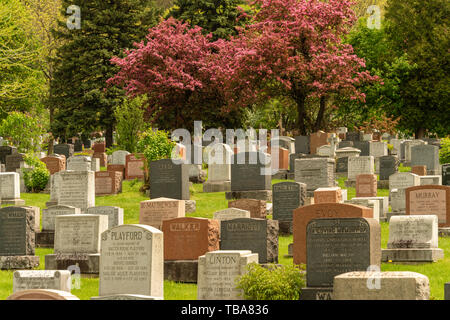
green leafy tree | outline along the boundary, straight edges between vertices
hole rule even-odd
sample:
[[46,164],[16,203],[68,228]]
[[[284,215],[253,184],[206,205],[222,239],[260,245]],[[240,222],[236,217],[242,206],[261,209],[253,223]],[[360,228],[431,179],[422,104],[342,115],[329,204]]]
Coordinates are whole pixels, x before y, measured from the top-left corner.
[[62,5],[64,12],[70,5],[77,5],[80,9],[81,19],[80,28],[69,29],[63,22],[55,33],[56,39],[61,39],[64,43],[57,49],[54,77],[50,84],[50,102],[56,106],[52,131],[55,136],[65,139],[79,133],[89,133],[95,130],[104,130],[107,148],[112,145],[112,137],[115,119],[113,110],[122,102],[124,97],[123,92],[120,88],[112,87],[106,90],[106,80],[112,77],[119,69],[109,61],[114,56],[122,56],[125,49],[131,48],[134,43],[143,39],[148,29],[157,22],[158,12],[153,5],[153,1],[141,0],[115,1],[93,0],[81,0],[77,1],[63,0]]
[[401,57],[406,53],[408,61],[416,66],[415,70],[409,76],[400,86],[400,95],[404,103],[401,109],[393,109],[391,116],[401,116],[399,126],[410,133],[415,134],[416,138],[421,138],[428,132],[444,136],[450,133],[449,95],[450,91],[450,53],[448,49],[450,45],[449,28],[450,2],[446,0],[431,0],[427,1],[417,0],[402,1],[394,0],[388,0],[385,17],[387,22],[386,33],[392,51],[396,53],[396,57]]

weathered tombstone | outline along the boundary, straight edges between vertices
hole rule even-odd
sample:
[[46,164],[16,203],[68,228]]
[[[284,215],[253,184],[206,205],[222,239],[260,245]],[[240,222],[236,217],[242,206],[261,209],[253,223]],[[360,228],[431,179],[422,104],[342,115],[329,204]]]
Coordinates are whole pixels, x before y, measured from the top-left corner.
[[343,174],[347,175],[348,171],[348,157],[341,157],[336,159],[336,173]]
[[111,164],[118,165],[126,165],[126,156],[130,154],[130,152],[123,150],[116,150],[118,151],[114,151],[111,156]]
[[296,141],[294,138],[286,136],[279,136],[271,139],[271,143],[273,140],[273,142],[277,141],[279,146],[282,148],[288,149],[289,154],[294,153],[296,153],[295,145],[295,141]]
[[335,160],[330,158],[314,158],[310,159],[299,159],[295,160],[295,182],[305,183],[308,191],[312,191],[318,188],[323,187],[335,187]]
[[[345,140],[340,141],[338,144],[338,149],[353,147],[353,141],[348,141],[344,139]],[[359,148],[358,150],[360,151]]]
[[327,203],[342,203],[343,201],[342,189],[339,187],[333,187],[331,188],[319,188],[314,191],[314,204]]
[[408,140],[404,142],[405,148],[405,163],[408,167],[409,166],[411,165],[412,157],[412,153],[411,151],[413,147],[426,144],[427,143],[422,140]]
[[[140,179],[140,180],[144,179],[144,172],[145,158],[143,154],[130,154],[126,156],[125,171],[125,179],[127,180]],[[161,161],[163,160],[158,160]]]
[[106,143],[104,142],[99,142],[101,143],[96,143],[92,146],[92,150],[94,150],[94,152],[98,153],[102,153],[106,152]]
[[443,258],[444,254],[443,250],[438,248],[438,219],[436,215],[420,215],[410,216],[406,215],[404,216],[392,216],[389,222],[389,240],[387,244],[387,249],[382,249],[382,261],[403,262],[432,262],[437,261]]
[[273,219],[279,221],[279,230],[281,234],[292,234],[293,210],[305,205],[306,197],[306,184],[295,182],[281,182],[272,185],[273,215]]
[[185,205],[184,200],[180,200],[167,198],[157,198],[157,199],[142,201],[141,200],[140,205],[139,224],[151,226],[160,230],[162,229],[162,224],[163,220],[185,217]]
[[426,165],[416,165],[411,167],[411,173],[418,174],[416,175],[422,176],[426,176],[427,174],[427,169]]
[[266,201],[262,200],[252,199],[236,199],[238,200],[230,201],[228,203],[228,208],[236,208],[249,211],[250,213],[251,218],[266,218],[267,213],[266,206]]
[[309,136],[296,136],[295,139],[295,153],[311,154],[310,153],[310,140]]
[[88,214],[97,215],[106,215],[108,218],[108,224],[107,229],[110,229],[117,226],[125,224],[124,223],[124,209],[119,207],[113,206],[98,206],[96,207],[91,207],[86,210],[87,215]]
[[219,221],[219,228],[220,226],[220,222],[234,219],[243,218],[250,218],[250,211],[236,208],[226,208],[228,209],[221,210],[214,212],[213,217],[213,219]]
[[93,297],[92,300],[100,300],[102,297],[110,299],[121,299],[122,295],[127,294],[126,300],[158,300],[163,299],[163,283],[164,279],[163,250],[163,232],[150,226],[142,225],[122,225],[114,227],[103,232],[101,236],[100,266],[99,279],[99,297]]
[[[286,172],[289,168],[289,150],[281,147],[277,147],[279,148],[273,148],[273,155],[278,154],[278,164],[274,161],[271,162],[271,167],[273,170],[282,171]],[[268,152],[271,156],[272,154],[272,148],[270,147],[268,148]]]
[[7,300],[81,300],[69,292],[60,290],[44,289],[30,289],[28,290],[24,290],[14,293],[7,298]]
[[216,143],[205,148],[205,161],[208,165],[208,179],[203,185],[203,192],[216,192],[231,191],[231,160],[233,152],[229,146],[225,144]]
[[5,172],[16,172],[16,170],[21,168],[21,162],[24,162],[24,158],[25,154],[23,153],[13,153],[13,154],[5,156]]
[[306,269],[306,279],[307,287],[302,289],[302,293],[303,299],[317,299],[317,293],[323,293],[325,290],[331,293],[333,289],[333,281],[335,276],[350,271],[365,271],[372,266],[381,266],[381,229],[379,224],[376,220],[368,218],[323,218],[321,219],[314,219],[309,222],[307,226],[306,245],[307,262]]
[[122,190],[122,175],[120,172],[112,171],[99,171],[95,173],[95,196],[104,195],[111,195],[120,193]]
[[371,208],[373,212],[373,219],[377,220],[378,222],[380,221],[380,217],[383,217],[382,212],[382,207],[380,201],[375,200],[365,199],[352,198],[352,199],[344,201],[344,203],[353,204],[366,207]]
[[62,171],[66,169],[66,159],[64,155],[49,155],[49,156],[39,159],[46,164],[46,166],[50,173],[52,175],[57,172]]
[[96,172],[101,170],[100,163],[100,159],[96,158],[91,158],[91,169],[89,170]]
[[243,290],[236,288],[236,282],[237,278],[245,274],[247,265],[251,263],[258,263],[258,255],[248,250],[229,251],[224,250],[209,252],[198,258],[197,300],[238,300],[242,299]]
[[0,209],[0,270],[9,269],[31,269],[39,266],[39,256],[35,256],[35,213],[33,208],[29,207],[21,207],[9,206]]
[[0,172],[0,198],[2,204],[8,204],[21,206],[25,205],[25,201],[20,198],[20,178],[18,173],[6,172]]
[[373,134],[371,133],[364,133],[363,136],[363,141],[369,141],[369,142],[373,140]]
[[420,181],[420,185],[442,185],[442,176],[440,175],[426,175],[424,176],[419,176]]
[[20,291],[32,289],[47,289],[60,290],[70,292],[72,283],[71,272],[67,270],[18,270],[13,272],[13,293]]
[[[341,274],[336,276],[333,283],[333,299],[336,300],[428,300],[430,296],[429,278],[424,275],[418,273],[406,271],[395,271],[385,272],[373,271],[367,272],[350,272]],[[377,288],[376,282],[380,282],[381,286]]]
[[57,200],[59,205],[66,205],[80,208],[82,213],[89,207],[95,206],[95,173],[92,171],[60,171],[53,176],[57,179]]
[[360,156],[358,157],[349,157],[348,162],[348,180],[353,181],[355,181],[357,176],[361,174],[374,174],[374,158],[371,156]]
[[63,270],[72,265],[78,265],[82,274],[99,274],[99,265],[101,236],[102,232],[106,231],[108,226],[108,217],[104,215],[76,214],[74,215],[60,215],[55,217],[55,229],[54,254],[49,254],[45,256],[45,266],[46,270]]
[[358,149],[350,147],[343,147],[345,148],[340,148],[336,150],[336,157],[337,159],[345,157],[350,157],[354,156],[356,157],[360,155],[361,151]]
[[355,141],[353,142],[354,146],[353,147],[358,149],[361,150],[360,156],[370,156],[370,142],[368,141]]
[[5,164],[6,164],[6,156],[17,153],[17,148],[12,146],[0,146],[0,163]]
[[358,141],[362,141],[363,139],[363,132],[359,132],[351,131],[346,133],[346,141],[354,141],[352,142]]
[[361,217],[366,218],[373,218],[373,213],[372,209],[356,205],[348,204],[325,203],[323,204],[317,204],[301,207],[295,210],[294,209],[293,222],[293,259],[294,264],[298,264],[307,263],[306,250],[306,227],[310,220],[318,218],[357,218]]
[[257,199],[270,201],[272,196],[271,189],[271,184],[270,155],[262,152],[246,152],[244,153],[239,153],[232,156],[231,173],[231,191],[226,193],[226,197],[228,200],[235,199],[240,199],[244,198],[249,199]]
[[74,145],[72,144],[56,144],[58,145],[54,145],[54,153],[64,155],[66,159],[67,159],[72,156],[73,156],[74,152]]
[[75,154],[77,152],[82,152],[83,150],[83,144],[81,140],[77,139],[74,143],[74,150]]
[[328,139],[330,136],[330,134],[322,131],[317,132],[310,135],[310,154],[317,154],[317,150],[320,146],[327,145],[328,143]]
[[432,185],[426,185],[424,186],[420,186],[410,187],[405,189],[406,207],[406,215],[437,215],[438,217],[439,227],[450,227],[450,187],[446,186]]
[[380,180],[389,180],[389,176],[397,172],[398,172],[398,166],[399,162],[397,157],[395,156],[384,156],[379,158],[379,172]]
[[377,195],[377,176],[374,174],[360,174],[356,176],[356,197],[376,197]]
[[388,154],[388,152],[387,143],[385,142],[371,141],[369,145],[369,155],[375,157],[373,158],[378,158],[383,156],[387,156]]
[[432,145],[419,145],[411,147],[411,166],[425,165],[427,169],[427,175],[441,175],[441,167],[439,161],[439,147]]
[[122,177],[122,179],[125,179],[125,165],[120,165],[108,164],[107,169],[107,171],[113,171],[121,173]]
[[84,156],[73,156],[67,159],[66,167],[66,170],[77,171],[90,171],[92,167],[92,163],[91,165],[92,160],[90,157]]
[[448,186],[450,186],[450,164],[446,164],[442,165],[442,184]]
[[58,205],[54,205],[56,206],[51,206],[46,209],[43,209],[42,214],[42,231],[36,230],[36,245],[40,247],[53,247],[54,243],[55,223],[55,217],[61,215],[67,215],[80,214],[81,210],[72,206]]
[[150,198],[154,199],[162,197],[183,200],[189,200],[189,179],[187,167],[185,164],[174,164],[171,159],[161,159],[163,160],[153,161],[150,164]]
[[258,262],[263,264],[268,263],[278,263],[278,221],[274,220],[247,218],[240,218],[221,222],[220,241],[220,250],[249,250],[253,253],[258,253]]

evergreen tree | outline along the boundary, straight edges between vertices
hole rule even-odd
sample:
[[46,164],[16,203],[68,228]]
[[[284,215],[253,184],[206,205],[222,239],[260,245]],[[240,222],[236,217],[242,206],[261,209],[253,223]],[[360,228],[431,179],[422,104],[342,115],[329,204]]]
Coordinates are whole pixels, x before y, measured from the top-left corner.
[[114,113],[114,108],[123,101],[124,95],[121,89],[114,87],[106,89],[106,80],[113,76],[119,69],[110,62],[112,56],[124,56],[124,50],[132,47],[134,42],[138,42],[142,40],[150,27],[157,23],[158,11],[154,6],[152,1],[144,0],[123,0],[119,1],[109,0],[62,0],[64,13],[69,6],[79,6],[81,15],[80,28],[69,28],[65,20],[55,32],[56,39],[61,39],[63,44],[57,49],[54,78],[50,82],[51,102],[55,107],[54,120],[52,124],[52,133],[63,140],[81,133],[88,133],[98,129],[106,131],[106,147],[112,146],[112,135],[115,122]]

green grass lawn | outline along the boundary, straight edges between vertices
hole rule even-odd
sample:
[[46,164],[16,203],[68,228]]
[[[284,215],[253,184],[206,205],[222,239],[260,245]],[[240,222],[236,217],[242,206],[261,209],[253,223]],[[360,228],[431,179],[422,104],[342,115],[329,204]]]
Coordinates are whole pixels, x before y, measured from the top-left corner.
[[[435,263],[418,265],[402,265],[390,263],[383,263],[381,271],[414,271],[428,276],[431,288],[431,295],[433,299],[443,299],[444,282],[450,282],[450,238],[439,238],[439,247],[443,249],[445,254],[445,259]],[[124,220],[125,224],[139,223],[139,202],[149,199],[138,191],[143,183],[135,181],[123,181],[123,193],[119,195],[96,197],[96,206],[102,206],[106,205],[124,207]],[[197,211],[186,216],[212,218],[215,211],[227,208],[227,203],[224,192],[214,193],[202,193],[202,184],[194,184],[191,189],[191,199],[196,200]],[[164,281],[164,299],[169,300],[195,300],[197,296],[197,284],[190,284],[176,283],[172,281]],[[86,300],[98,295],[98,278],[81,278],[80,289],[73,289],[72,293],[81,299]],[[12,292],[12,271],[0,271],[0,299],[6,299]],[[288,265],[293,263],[292,258],[286,258],[288,245],[292,242],[292,236],[279,236],[279,264]],[[22,198],[26,201],[26,205],[39,206],[41,210],[45,208],[45,202],[49,200],[49,194],[22,194]],[[381,248],[386,248],[388,237],[388,223],[381,222]],[[36,248],[36,253],[40,258],[40,269],[44,269],[44,255],[53,253],[53,249]],[[348,198],[350,199],[355,196],[355,188],[348,188]],[[378,196],[388,196],[388,190],[378,190]],[[344,187],[345,178],[338,178],[339,186]],[[286,180],[273,180],[272,183],[282,182]]]

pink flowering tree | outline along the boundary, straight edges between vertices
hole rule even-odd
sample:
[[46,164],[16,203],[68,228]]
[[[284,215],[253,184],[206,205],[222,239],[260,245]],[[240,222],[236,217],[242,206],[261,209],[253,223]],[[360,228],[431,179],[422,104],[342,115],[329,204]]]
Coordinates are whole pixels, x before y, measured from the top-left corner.
[[[291,99],[297,107],[298,117],[297,122],[300,133],[304,134],[321,129],[327,101],[337,94],[364,101],[365,95],[358,90],[363,84],[378,80],[366,71],[364,61],[355,55],[351,46],[343,43],[343,38],[355,21],[350,2],[345,0],[331,0],[327,1],[311,0],[257,0],[252,4],[260,7],[253,22],[228,43],[221,43],[221,61],[217,63],[218,68],[217,72],[225,92],[230,108],[239,108],[263,101],[274,97]],[[307,101],[315,97],[320,103],[319,109],[313,116],[309,115]]]

